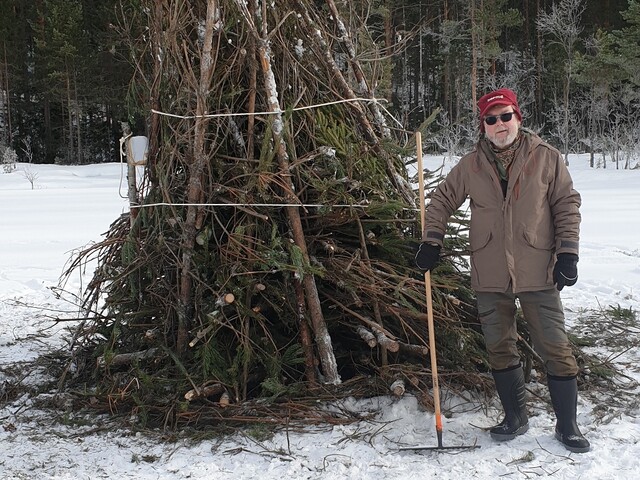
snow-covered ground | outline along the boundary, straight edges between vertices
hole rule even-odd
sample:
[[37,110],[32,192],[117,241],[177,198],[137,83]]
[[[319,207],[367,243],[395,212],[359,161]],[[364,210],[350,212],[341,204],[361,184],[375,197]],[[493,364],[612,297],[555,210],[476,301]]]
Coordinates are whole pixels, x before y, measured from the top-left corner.
[[[32,361],[64,343],[65,325],[53,325],[52,317],[74,316],[74,305],[56,297],[54,287],[72,251],[99,239],[116,217],[127,210],[126,189],[119,163],[72,167],[19,164],[16,172],[0,174],[0,464],[0,479],[182,479],[186,478],[247,479],[472,479],[528,479],[532,478],[585,479],[636,479],[640,471],[640,426],[637,403],[631,401],[640,391],[631,381],[618,392],[606,392],[597,400],[580,396],[579,423],[592,444],[592,452],[572,455],[553,439],[554,419],[547,404],[531,395],[530,431],[509,443],[494,443],[484,429],[499,420],[500,411],[481,402],[444,394],[444,444],[448,446],[478,444],[480,449],[429,453],[397,452],[398,446],[412,444],[436,445],[433,413],[420,408],[411,395],[399,400],[389,397],[347,402],[345,406],[358,411],[379,410],[375,421],[296,432],[283,431],[262,442],[243,434],[216,440],[162,442],[161,437],[113,428],[108,417],[83,422],[74,417],[65,417],[38,406],[48,397],[25,394],[7,404],[11,386],[20,371],[32,372],[22,383],[36,386],[46,373],[34,368]],[[583,196],[583,221],[578,285],[562,290],[569,328],[599,330],[605,338],[589,350],[617,364],[631,380],[640,381],[640,318],[617,326],[605,319],[599,324],[598,310],[614,306],[639,312],[640,296],[640,170],[589,169],[587,156],[572,156],[570,168],[576,187]],[[79,294],[87,278],[78,273],[64,289]],[[546,398],[546,389],[531,383],[529,389]],[[437,166],[443,159],[426,156],[426,166]]]

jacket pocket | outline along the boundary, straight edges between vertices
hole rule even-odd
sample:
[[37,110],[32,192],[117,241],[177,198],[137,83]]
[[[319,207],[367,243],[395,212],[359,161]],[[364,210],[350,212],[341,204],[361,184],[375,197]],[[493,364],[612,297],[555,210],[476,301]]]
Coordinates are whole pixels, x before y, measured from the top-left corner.
[[492,287],[501,280],[495,275],[493,275],[496,255],[493,251],[496,247],[492,241],[493,235],[491,231],[486,231],[480,236],[476,235],[470,238],[470,246],[471,254],[470,259],[472,287],[477,288]]
[[472,253],[482,249],[487,246],[490,241],[492,237],[492,231],[487,231],[483,236],[474,235],[470,237],[470,249]]
[[545,250],[554,250],[554,241],[552,237],[543,233],[536,232],[528,230],[524,230],[523,233],[524,238],[527,245],[536,249]]
[[551,237],[542,233],[533,232],[529,230],[524,230],[522,244],[517,248],[516,257],[519,261],[517,263],[517,272],[520,288],[533,287],[537,288],[553,286],[554,243]]

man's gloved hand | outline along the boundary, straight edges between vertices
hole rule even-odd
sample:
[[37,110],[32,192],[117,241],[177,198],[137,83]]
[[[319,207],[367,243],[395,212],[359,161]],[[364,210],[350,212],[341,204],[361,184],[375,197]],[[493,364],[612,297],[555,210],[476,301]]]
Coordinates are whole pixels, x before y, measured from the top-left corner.
[[418,268],[423,271],[429,271],[433,269],[438,262],[440,257],[441,246],[432,244],[426,242],[422,242],[415,256],[415,263]]
[[577,271],[578,255],[569,253],[561,253],[558,254],[556,263],[553,272],[553,279],[558,291],[560,291],[566,286],[573,286],[577,281],[578,276]]

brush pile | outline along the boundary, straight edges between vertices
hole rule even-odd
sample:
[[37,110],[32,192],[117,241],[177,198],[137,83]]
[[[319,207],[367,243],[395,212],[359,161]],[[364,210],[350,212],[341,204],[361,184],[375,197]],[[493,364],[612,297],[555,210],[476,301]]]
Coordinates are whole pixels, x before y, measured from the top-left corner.
[[[115,220],[104,240],[80,253],[67,273],[92,259],[98,266],[82,300],[86,318],[72,337],[72,370],[63,378],[68,389],[85,392],[87,403],[113,412],[138,413],[143,421],[175,427],[184,423],[269,420],[285,407],[288,417],[316,421],[310,401],[338,395],[371,395],[411,389],[427,393],[430,385],[425,292],[422,277],[412,264],[420,231],[417,198],[405,164],[415,147],[374,97],[373,78],[381,79],[387,65],[378,55],[364,23],[338,9],[334,1],[284,0],[276,2],[233,0],[178,2],[145,0],[138,11],[127,12],[122,32],[129,38],[139,72],[133,82],[142,109],[151,114],[148,129],[150,144],[144,188],[130,214]],[[432,276],[439,365],[446,381],[476,387],[486,361],[460,254],[464,252],[465,228],[463,219],[449,236],[448,256]]]

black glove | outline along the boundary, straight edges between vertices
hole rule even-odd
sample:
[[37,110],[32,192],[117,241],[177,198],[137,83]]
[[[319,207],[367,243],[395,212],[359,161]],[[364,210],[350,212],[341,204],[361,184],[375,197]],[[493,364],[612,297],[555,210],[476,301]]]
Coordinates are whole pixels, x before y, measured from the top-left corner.
[[438,262],[440,257],[440,253],[441,247],[438,245],[430,244],[422,241],[415,256],[415,263],[418,268],[423,271],[429,271],[433,269]]
[[556,263],[553,272],[553,279],[558,291],[562,290],[564,286],[573,286],[577,281],[578,275],[577,271],[578,255],[569,253],[561,253],[558,254]]

